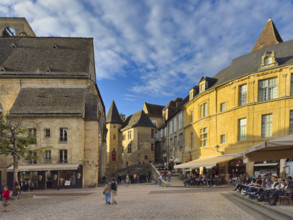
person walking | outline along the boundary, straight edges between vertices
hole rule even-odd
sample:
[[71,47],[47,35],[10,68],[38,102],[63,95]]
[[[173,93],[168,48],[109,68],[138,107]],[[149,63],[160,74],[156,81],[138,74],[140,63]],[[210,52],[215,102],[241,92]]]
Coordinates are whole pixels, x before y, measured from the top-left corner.
[[1,194],[1,197],[2,195],[4,199],[3,206],[3,212],[9,212],[10,210],[10,192],[7,185],[4,186],[4,190]]
[[21,196],[20,188],[21,189],[20,183],[18,179],[16,179],[15,185],[16,193],[17,191],[17,196]]
[[167,176],[168,174],[168,182],[172,181],[171,180],[171,171],[169,169]]
[[164,174],[164,180],[166,181],[167,174],[167,170],[165,170],[163,174]]
[[116,198],[117,196],[117,190],[118,186],[116,180],[115,182],[115,178],[113,178],[111,184],[111,192],[112,204],[117,204]]
[[158,186],[162,185],[161,184],[162,179],[162,175],[161,173],[158,179]]
[[106,204],[110,204],[109,205],[111,204],[110,200],[111,202],[111,183],[109,183],[105,185],[103,193],[105,196],[105,200]]

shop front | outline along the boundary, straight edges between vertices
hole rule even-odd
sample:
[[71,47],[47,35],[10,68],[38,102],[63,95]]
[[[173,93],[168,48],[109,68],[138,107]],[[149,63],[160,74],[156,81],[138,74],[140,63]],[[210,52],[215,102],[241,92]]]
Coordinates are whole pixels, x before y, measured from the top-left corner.
[[234,159],[230,161],[229,160],[228,172],[231,178],[239,177],[241,174],[245,174],[246,172],[246,166],[242,159],[238,158],[239,159]]
[[[53,188],[51,189],[68,188],[82,188],[82,181],[83,175],[82,170],[82,165],[76,164],[36,164],[32,165],[18,166],[18,179],[22,182],[25,187],[29,187],[32,189],[48,189]],[[13,165],[7,169],[7,181],[9,186],[13,186]]]
[[254,176],[256,177],[260,175],[263,176],[268,172],[266,171],[270,171],[273,176],[279,176],[279,160],[270,160],[272,161],[267,161],[255,162],[254,165]]

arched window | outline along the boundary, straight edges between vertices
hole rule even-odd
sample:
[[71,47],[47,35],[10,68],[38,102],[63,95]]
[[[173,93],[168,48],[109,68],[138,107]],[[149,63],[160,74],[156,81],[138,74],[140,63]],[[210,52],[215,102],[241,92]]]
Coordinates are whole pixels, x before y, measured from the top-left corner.
[[2,37],[8,37],[15,36],[16,35],[14,29],[10,27],[6,27],[4,30],[2,35],[4,36]]

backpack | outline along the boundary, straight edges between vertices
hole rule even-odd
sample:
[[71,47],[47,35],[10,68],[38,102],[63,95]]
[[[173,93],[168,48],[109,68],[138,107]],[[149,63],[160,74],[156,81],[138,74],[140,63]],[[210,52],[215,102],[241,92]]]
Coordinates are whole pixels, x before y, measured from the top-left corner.
[[111,185],[111,190],[117,191],[115,190],[117,190],[117,186],[115,182],[112,182]]

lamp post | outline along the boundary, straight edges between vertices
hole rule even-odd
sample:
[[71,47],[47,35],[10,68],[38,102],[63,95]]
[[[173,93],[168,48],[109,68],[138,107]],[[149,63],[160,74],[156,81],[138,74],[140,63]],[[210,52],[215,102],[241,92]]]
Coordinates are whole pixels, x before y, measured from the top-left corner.
[[223,156],[224,152],[219,150],[221,148],[219,147],[221,146],[217,145],[215,147],[217,150],[217,152],[221,153]]

